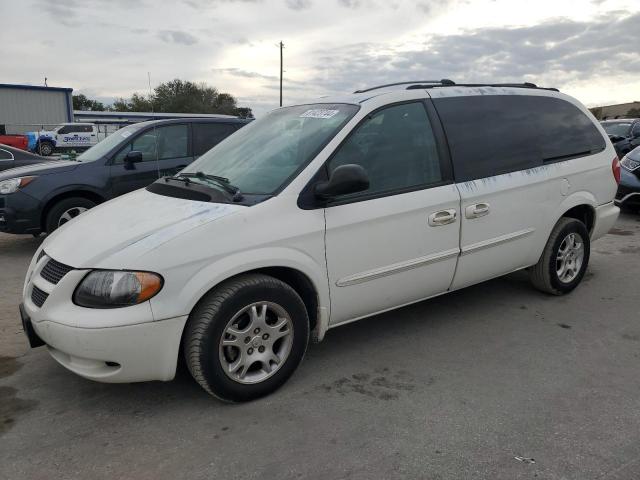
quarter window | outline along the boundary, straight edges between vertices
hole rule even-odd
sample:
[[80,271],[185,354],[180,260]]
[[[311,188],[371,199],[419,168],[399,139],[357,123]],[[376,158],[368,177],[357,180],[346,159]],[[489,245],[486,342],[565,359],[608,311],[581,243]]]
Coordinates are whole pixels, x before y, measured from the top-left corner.
[[442,181],[439,158],[435,139],[425,108],[421,102],[415,102],[388,107],[378,111],[357,127],[328,163],[329,173],[339,166],[347,164],[356,164],[362,166],[367,172],[370,182],[370,187],[367,191],[352,195],[357,196],[388,192],[437,183]]
[[188,157],[188,126],[183,124],[160,127],[150,128],[130,142],[117,154],[114,160],[114,164],[122,164],[127,153],[131,151],[140,151],[143,157],[143,161],[150,161]]
[[467,181],[541,166],[545,164],[600,152],[605,149],[604,139],[590,119],[574,105],[561,99],[542,96],[514,95],[487,95],[483,96],[450,97],[434,100],[449,142],[456,181]]

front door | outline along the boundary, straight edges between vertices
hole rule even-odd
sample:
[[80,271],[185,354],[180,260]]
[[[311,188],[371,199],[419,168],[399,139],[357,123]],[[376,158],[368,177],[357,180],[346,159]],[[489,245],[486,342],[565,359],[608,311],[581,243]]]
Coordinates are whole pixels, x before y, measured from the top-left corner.
[[[173,175],[189,164],[192,160],[189,145],[189,124],[173,124],[159,127],[152,127],[140,133],[116,154],[112,162],[111,170],[112,195],[115,197],[134,190],[145,187],[161,177]],[[138,151],[142,152],[143,162],[131,164],[125,162],[126,154],[131,151]]]
[[446,291],[452,281],[459,252],[459,195],[451,180],[450,169],[443,160],[423,102],[416,101],[386,107],[375,112],[359,125],[328,162],[328,172],[343,164],[359,164],[367,171],[371,185],[367,191],[337,198],[325,209],[327,266],[331,295],[331,324],[341,323],[432,296]]

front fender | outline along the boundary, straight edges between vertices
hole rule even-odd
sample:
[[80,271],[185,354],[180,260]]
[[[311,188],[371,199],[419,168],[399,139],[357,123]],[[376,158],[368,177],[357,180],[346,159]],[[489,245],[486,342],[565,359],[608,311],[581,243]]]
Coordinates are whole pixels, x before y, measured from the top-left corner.
[[[265,268],[282,267],[293,269],[305,275],[311,282],[318,296],[318,326],[314,336],[317,340],[321,340],[328,324],[330,304],[324,256],[322,262],[317,261],[312,257],[295,248],[277,247],[266,247],[253,250],[239,252],[223,257],[205,266],[194,274],[188,275],[186,278],[173,272],[165,277],[173,279],[183,277],[183,281],[177,281],[167,282],[163,292],[151,301],[155,319],[169,318],[182,315],[189,314],[204,295],[218,285],[228,279],[237,275]],[[181,298],[180,302],[174,302],[174,298]],[[187,270],[182,270],[185,275]]]

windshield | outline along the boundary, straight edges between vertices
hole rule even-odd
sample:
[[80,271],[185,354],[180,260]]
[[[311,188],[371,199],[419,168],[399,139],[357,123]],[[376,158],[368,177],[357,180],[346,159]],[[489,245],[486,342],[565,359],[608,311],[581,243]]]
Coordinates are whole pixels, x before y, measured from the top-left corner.
[[77,157],[77,160],[83,162],[89,162],[97,160],[101,158],[119,144],[124,142],[143,126],[135,124],[123,128],[110,135]]
[[624,136],[622,137],[628,136],[630,127],[631,127],[631,123],[627,122],[605,122],[607,123],[602,123],[602,125],[607,134],[609,135]]
[[282,186],[293,175],[309,163],[314,156],[323,148],[357,111],[359,106],[344,104],[316,104],[289,107],[277,109],[244,127],[217,145],[183,170],[184,173],[202,172],[203,174],[224,177],[244,194],[272,194]]

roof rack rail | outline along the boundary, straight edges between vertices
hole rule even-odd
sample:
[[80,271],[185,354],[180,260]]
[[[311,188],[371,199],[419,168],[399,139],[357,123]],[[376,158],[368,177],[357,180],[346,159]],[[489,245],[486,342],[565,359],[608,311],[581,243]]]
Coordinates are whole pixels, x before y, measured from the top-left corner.
[[539,89],[543,90],[560,91],[556,88],[550,87],[540,87],[533,83],[528,82],[520,83],[459,83],[457,84],[449,80],[450,83],[433,84],[426,82],[424,82],[429,84],[413,84],[407,87],[407,90],[416,89],[421,89],[434,88],[448,86],[477,87],[499,87],[522,88]]
[[455,85],[455,83],[448,79],[443,79],[439,80],[430,80],[410,81],[393,83],[381,85],[359,90],[354,91],[353,94],[360,93],[364,93],[378,89],[394,86],[406,85],[421,84],[435,84],[443,86],[448,86]]

